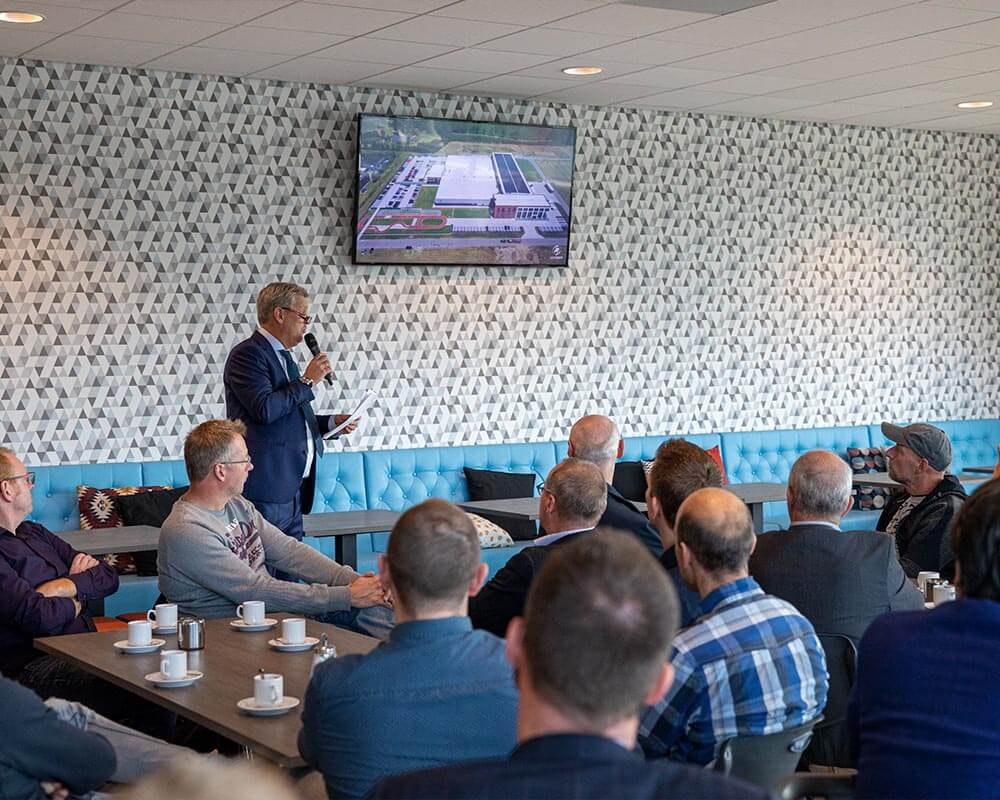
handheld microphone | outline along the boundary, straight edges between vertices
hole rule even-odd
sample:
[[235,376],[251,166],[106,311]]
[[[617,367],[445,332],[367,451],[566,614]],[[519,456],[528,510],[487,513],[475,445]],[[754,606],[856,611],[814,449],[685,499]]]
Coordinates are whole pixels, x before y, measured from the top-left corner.
[[[307,332],[304,336],[303,340],[310,352],[315,357],[321,353],[316,337],[311,332]],[[332,373],[328,373],[323,377],[326,383],[331,386],[333,385],[333,378]]]

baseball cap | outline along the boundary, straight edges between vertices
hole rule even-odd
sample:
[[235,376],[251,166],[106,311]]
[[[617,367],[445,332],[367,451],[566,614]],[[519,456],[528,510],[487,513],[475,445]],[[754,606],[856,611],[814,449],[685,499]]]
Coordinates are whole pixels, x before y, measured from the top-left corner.
[[945,471],[952,461],[952,450],[950,442],[945,432],[934,426],[923,423],[915,423],[904,427],[892,424],[888,422],[882,422],[881,427],[882,434],[889,440],[907,447],[914,451],[920,457],[925,459],[932,468],[938,471]]

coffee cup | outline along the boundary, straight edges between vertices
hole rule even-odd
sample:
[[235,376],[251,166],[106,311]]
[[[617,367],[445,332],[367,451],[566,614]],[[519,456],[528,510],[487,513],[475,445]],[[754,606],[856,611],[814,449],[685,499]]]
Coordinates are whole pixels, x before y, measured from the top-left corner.
[[237,616],[247,625],[258,625],[262,624],[265,618],[265,605],[263,601],[248,601],[239,605],[236,610]]
[[948,584],[947,580],[939,578],[928,578],[925,583],[925,587],[924,592],[925,602],[933,602],[934,598],[934,589],[937,585],[944,584]]
[[287,618],[282,620],[281,627],[281,641],[286,644],[300,644],[305,641],[306,631],[306,621],[302,618]]
[[130,646],[141,646],[150,645],[152,638],[152,624],[146,620],[134,620],[127,623],[127,641]]
[[147,620],[155,623],[157,628],[171,629],[177,627],[178,621],[178,608],[176,604],[157,604],[154,608],[147,612]]
[[917,573],[916,584],[918,589],[921,593],[925,592],[927,580],[933,578],[939,578],[940,576],[938,572],[934,571],[921,571]]
[[173,679],[184,678],[187,674],[187,652],[183,650],[166,650],[161,652],[160,667],[160,671],[165,678]]
[[956,590],[954,586],[947,582],[936,584],[933,589],[933,602],[935,606],[939,605],[946,602],[956,600]]
[[256,706],[263,708],[269,708],[277,705],[283,700],[283,675],[274,673],[260,673],[254,677],[254,701]]

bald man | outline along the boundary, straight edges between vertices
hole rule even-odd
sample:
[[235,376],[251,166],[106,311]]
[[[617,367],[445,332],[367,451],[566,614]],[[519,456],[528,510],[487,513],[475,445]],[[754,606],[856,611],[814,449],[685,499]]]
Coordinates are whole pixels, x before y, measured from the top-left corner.
[[833,452],[816,450],[803,454],[794,464],[789,476],[787,495],[790,525],[788,530],[774,532],[760,538],[749,562],[749,571],[764,590],[792,603],[811,622],[818,633],[843,634],[858,642],[874,618],[889,611],[923,609],[923,597],[906,576],[899,562],[894,541],[890,535],[873,531],[841,531],[840,520],[853,506],[851,469],[845,461]]
[[644,514],[612,486],[616,461],[623,455],[624,443],[616,423],[607,416],[599,415],[589,415],[581,418],[572,426],[569,437],[568,456],[591,462],[601,470],[607,487],[607,501],[605,511],[598,523],[598,527],[609,527],[633,533],[658,559],[664,552],[659,534]]
[[761,735],[799,726],[818,717],[826,704],[827,678],[824,654],[811,624],[789,603],[764,593],[748,572],[747,563],[756,542],[748,507],[737,496],[721,488],[705,488],[691,494],[678,509],[675,528],[678,565],[684,582],[700,594],[702,617],[675,637],[671,659],[676,678],[665,697],[643,713],[640,731],[642,746],[648,757],[664,757],[704,765],[715,760],[720,743],[735,736]]

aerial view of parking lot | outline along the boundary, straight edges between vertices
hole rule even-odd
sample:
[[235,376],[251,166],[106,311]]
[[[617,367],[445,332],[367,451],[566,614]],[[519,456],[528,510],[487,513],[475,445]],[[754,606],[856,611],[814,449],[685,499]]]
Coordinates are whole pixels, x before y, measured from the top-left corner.
[[566,265],[568,256],[575,133],[571,128],[472,122],[450,120],[362,115],[360,122],[357,222],[355,260],[359,263]]

